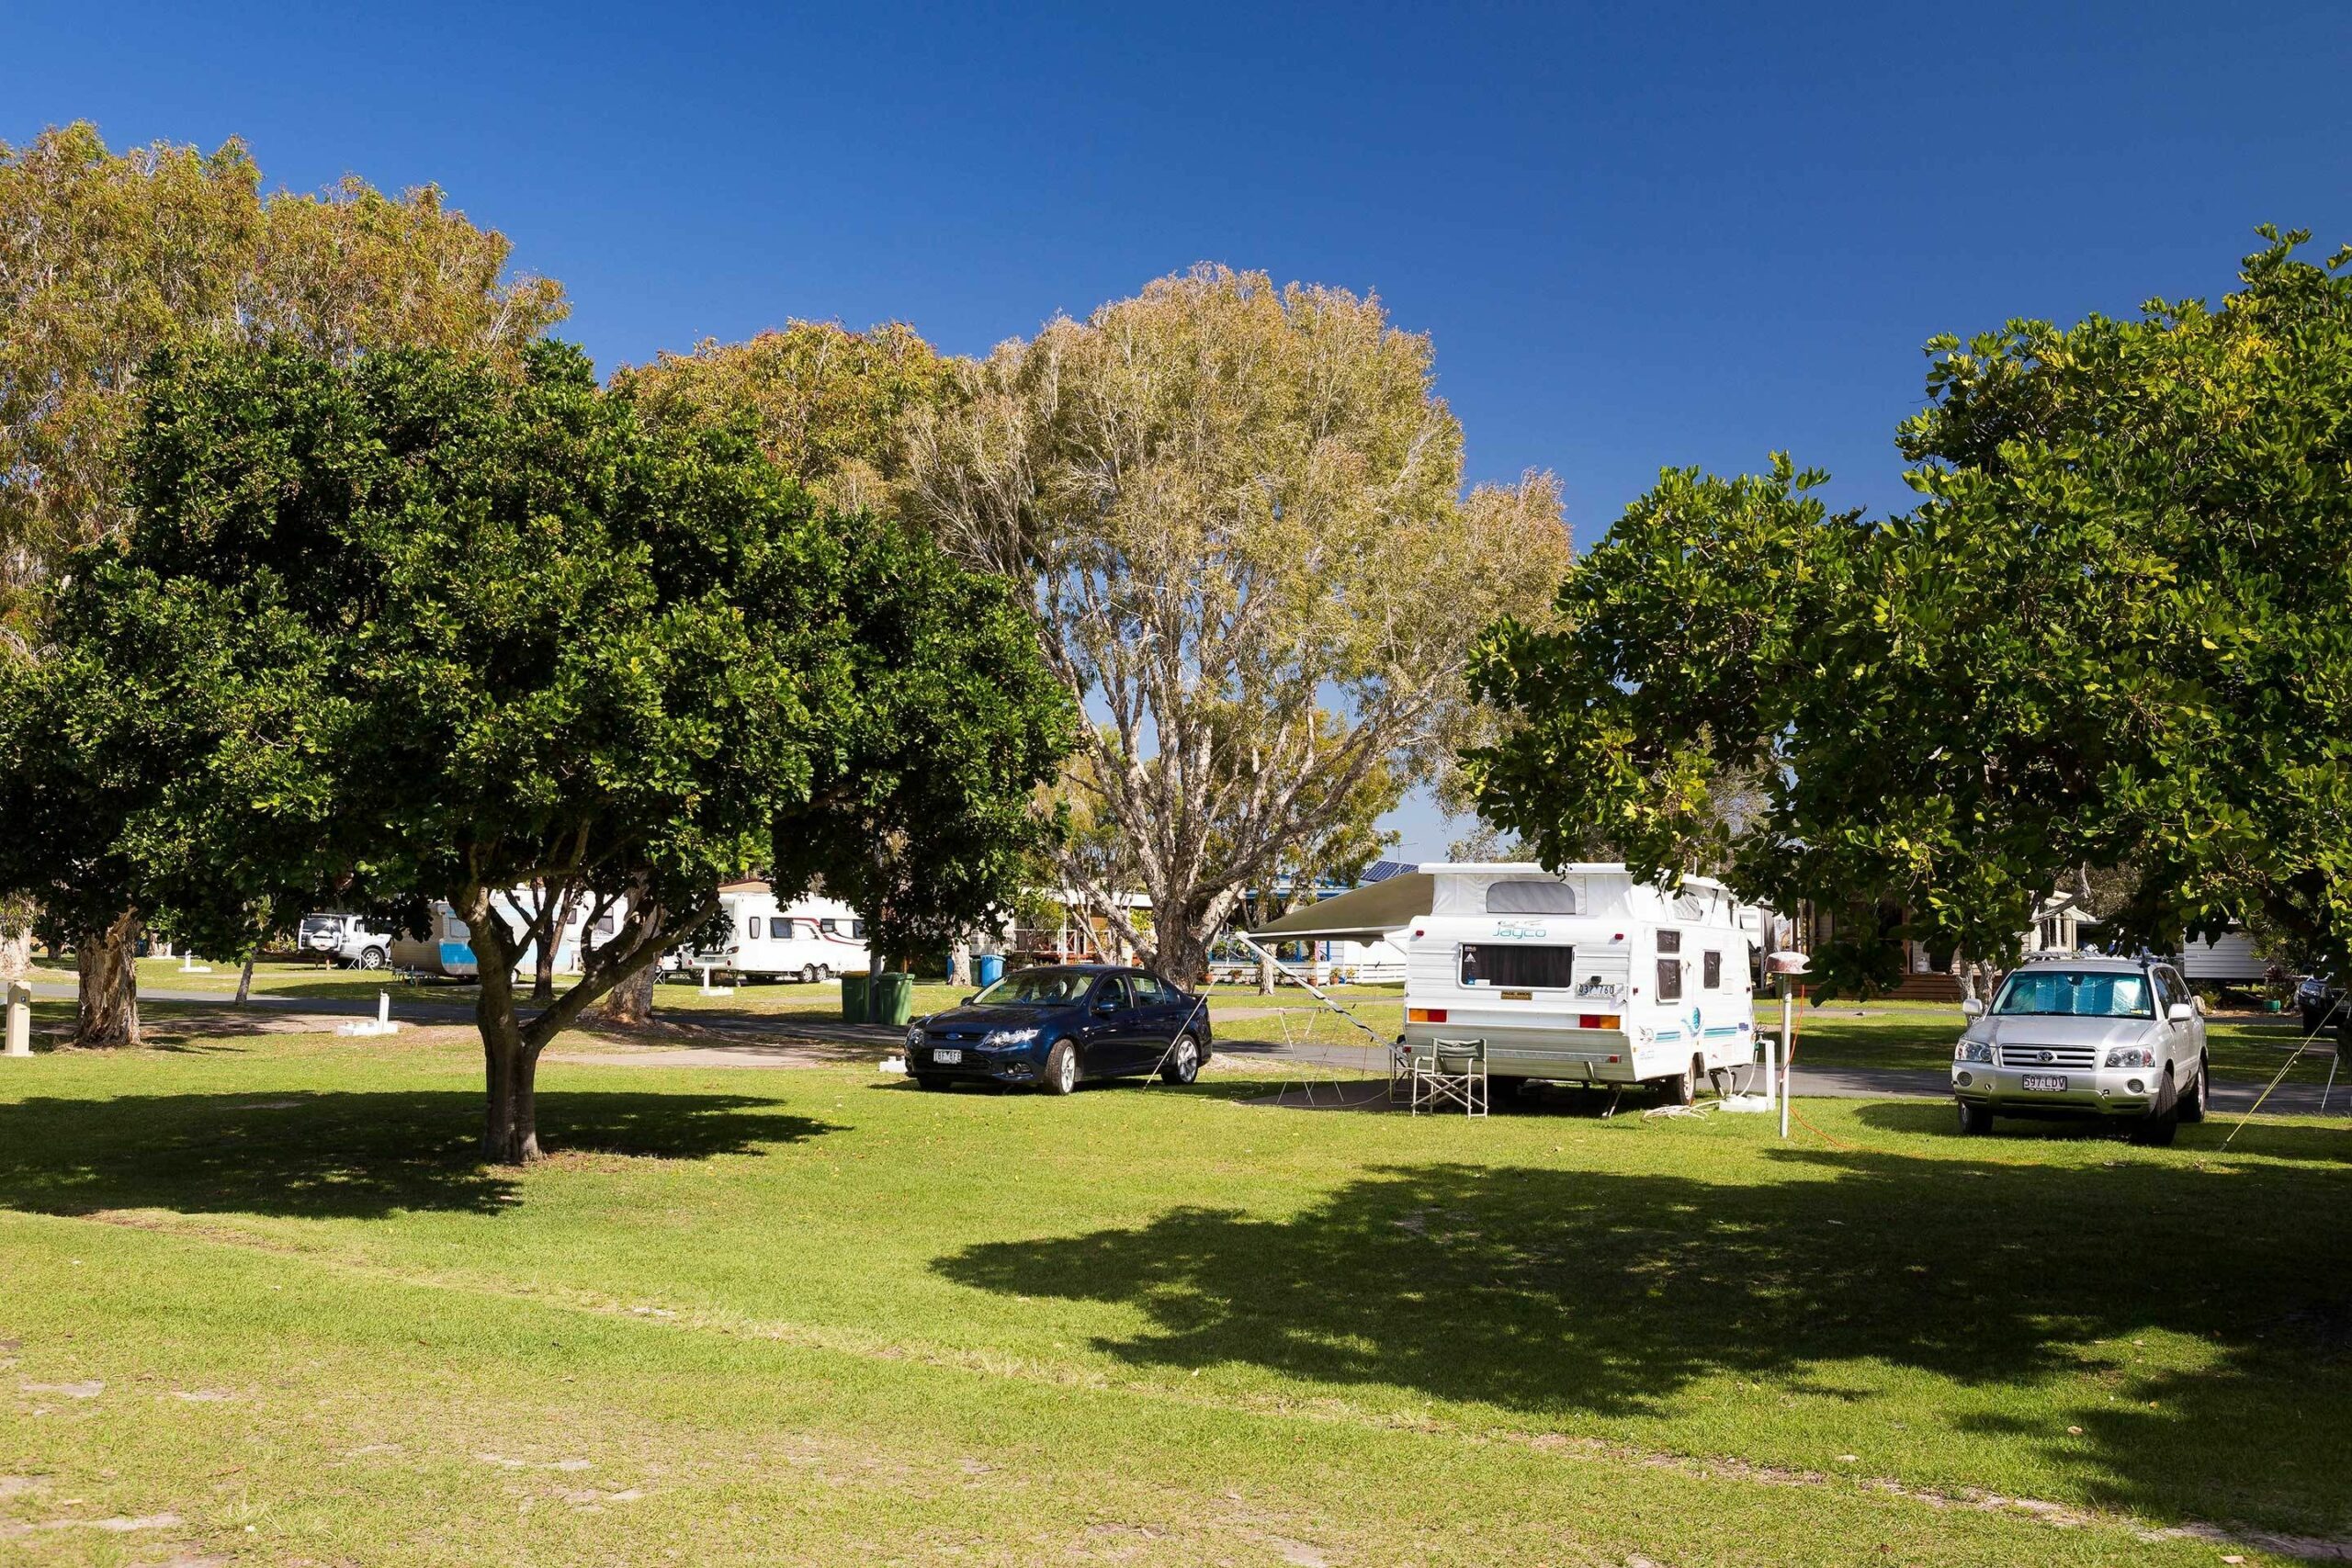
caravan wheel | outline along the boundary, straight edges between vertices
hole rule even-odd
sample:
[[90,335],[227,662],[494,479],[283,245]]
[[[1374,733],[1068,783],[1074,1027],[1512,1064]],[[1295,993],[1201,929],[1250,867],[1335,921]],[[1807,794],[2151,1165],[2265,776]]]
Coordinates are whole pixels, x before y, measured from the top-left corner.
[[817,965],[808,964],[800,971],[798,977],[802,984],[815,984],[820,976]]
[[1695,1058],[1676,1077],[1654,1080],[1661,1103],[1668,1105],[1689,1105],[1694,1101],[1696,1091],[1697,1062]]

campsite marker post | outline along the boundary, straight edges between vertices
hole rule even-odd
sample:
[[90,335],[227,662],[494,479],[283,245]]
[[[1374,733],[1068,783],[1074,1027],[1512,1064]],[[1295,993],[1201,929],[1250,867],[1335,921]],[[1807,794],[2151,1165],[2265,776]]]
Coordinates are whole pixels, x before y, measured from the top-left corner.
[[1781,1011],[1780,1035],[1776,1049],[1768,1048],[1768,1095],[1777,1095],[1781,1138],[1789,1136],[1789,1096],[1790,1050],[1793,1031],[1793,991],[1795,977],[1807,972],[1807,955],[1799,951],[1785,950],[1770,954],[1766,965],[1768,974],[1777,978]]
[[6,987],[6,1055],[14,1057],[30,1056],[30,1006],[32,994],[30,984],[22,980],[13,980]]

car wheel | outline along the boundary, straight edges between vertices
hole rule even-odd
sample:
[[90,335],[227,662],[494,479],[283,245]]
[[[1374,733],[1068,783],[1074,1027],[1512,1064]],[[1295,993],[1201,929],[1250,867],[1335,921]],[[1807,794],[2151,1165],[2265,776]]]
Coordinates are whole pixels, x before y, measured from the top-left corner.
[[1055,1044],[1049,1054],[1042,1079],[1042,1087],[1048,1094],[1066,1095],[1073,1092],[1079,1082],[1079,1065],[1074,1047],[1065,1040]]
[[2178,1100],[2178,1121],[2189,1123],[2200,1123],[2206,1120],[2209,1105],[2209,1062],[2201,1054],[2189,1089]]
[[1164,1081],[1175,1085],[1186,1085],[1194,1082],[1201,1066],[1198,1042],[1189,1032],[1179,1037],[1159,1074]]
[[1963,1135],[1982,1135],[1991,1133],[1996,1116],[1990,1108],[1963,1100],[1957,1102],[1959,1129]]
[[1695,1098],[1696,1067],[1695,1059],[1675,1077],[1653,1080],[1662,1104],[1669,1105],[1690,1105]]
[[2159,1087],[2155,1104],[2132,1131],[2132,1141],[2141,1145],[2157,1147],[2169,1146],[2174,1141],[2180,1118],[2177,1087],[2168,1068]]
[[364,970],[373,971],[386,968],[388,960],[386,950],[379,946],[370,946],[364,949],[358,958],[357,966]]

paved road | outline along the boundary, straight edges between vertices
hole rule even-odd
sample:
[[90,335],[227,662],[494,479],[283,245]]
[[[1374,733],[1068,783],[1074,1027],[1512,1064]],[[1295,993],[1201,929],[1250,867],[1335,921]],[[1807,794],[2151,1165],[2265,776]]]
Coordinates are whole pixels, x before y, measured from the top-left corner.
[[[806,1016],[699,1009],[665,1014],[673,1021],[752,1040],[805,1039],[840,1045],[871,1045],[879,1055],[899,1042],[901,1031],[885,1026],[855,1025]],[[1799,1098],[1945,1100],[1950,1095],[1944,1071],[1799,1066],[1792,1075],[1792,1092]],[[1216,1049],[1223,1056],[1374,1071],[1385,1069],[1385,1047],[1331,1044],[1300,1045],[1219,1037]],[[471,1002],[435,997],[429,987],[386,987],[392,991],[394,1019],[443,1023],[471,1022]],[[371,998],[320,998],[265,996],[253,998],[245,1007],[263,1012],[373,1017],[376,1007]],[[2298,1066],[2299,1080],[2279,1085],[2263,1109],[2284,1114],[2320,1114],[2324,1085],[2301,1076],[2307,1067]],[[2216,1111],[2239,1114],[2251,1107],[2265,1085],[2248,1080],[2216,1078],[2212,1098]],[[212,1005],[227,1012],[236,1005],[223,993],[151,987],[141,992],[145,999]],[[2326,1102],[2335,1115],[2352,1114],[2352,1073],[2339,1078]],[[74,986],[36,982],[32,989],[38,998],[71,1001],[77,993]]]

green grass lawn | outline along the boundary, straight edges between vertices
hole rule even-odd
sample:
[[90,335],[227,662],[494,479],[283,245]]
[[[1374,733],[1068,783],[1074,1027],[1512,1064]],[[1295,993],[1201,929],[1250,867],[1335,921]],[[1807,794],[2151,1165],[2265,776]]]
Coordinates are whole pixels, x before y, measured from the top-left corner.
[[[475,1162],[479,1049],[449,1030],[379,1043],[286,1035],[119,1055],[55,1052],[0,1068],[0,1559],[46,1562],[910,1562],[1216,1563],[2214,1562],[2281,1561],[2247,1532],[2352,1536],[2352,1134],[2342,1122],[2257,1122],[2225,1156],[2214,1123],[2158,1152],[2064,1128],[1959,1140],[1936,1105],[1811,1101],[1812,1130],[1784,1146],[1758,1119],[1650,1120],[1543,1111],[1472,1122],[1250,1107],[1256,1066],[1229,1064],[1193,1091],[1115,1085],[1070,1098],[925,1093],[863,1072],[548,1066],[541,1123],[558,1157],[517,1175]],[[2229,1525],[2232,1542],[2172,1534],[2197,1520]]]

